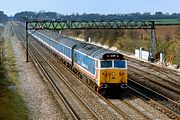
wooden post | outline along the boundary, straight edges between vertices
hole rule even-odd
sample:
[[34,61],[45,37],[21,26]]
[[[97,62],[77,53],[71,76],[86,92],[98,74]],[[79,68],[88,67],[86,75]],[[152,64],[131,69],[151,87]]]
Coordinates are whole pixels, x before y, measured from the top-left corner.
[[2,55],[1,46],[0,49],[0,65],[2,62]]
[[[0,46],[0,65],[2,62],[2,57],[3,51],[2,53],[2,48]],[[1,45],[1,44],[0,43],[0,45]]]
[[2,45],[1,47],[2,43],[2,35],[0,38],[0,65],[2,62],[2,47],[1,49]]

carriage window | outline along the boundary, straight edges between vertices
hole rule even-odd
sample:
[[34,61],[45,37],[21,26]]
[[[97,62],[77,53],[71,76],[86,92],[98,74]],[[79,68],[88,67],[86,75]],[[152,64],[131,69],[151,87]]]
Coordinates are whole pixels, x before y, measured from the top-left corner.
[[114,63],[114,67],[117,68],[126,68],[126,61],[122,60],[124,61],[120,60],[115,60]]
[[98,61],[95,61],[95,67],[98,67]]
[[101,68],[108,68],[112,67],[112,61],[101,61]]

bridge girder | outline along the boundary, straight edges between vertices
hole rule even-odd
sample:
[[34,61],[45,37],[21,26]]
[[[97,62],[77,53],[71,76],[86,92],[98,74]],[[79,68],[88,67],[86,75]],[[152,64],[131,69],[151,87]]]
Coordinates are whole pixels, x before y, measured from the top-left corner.
[[75,29],[152,29],[150,30],[155,29],[155,22],[153,21],[27,21],[26,23],[28,31],[29,30],[33,30],[31,29],[37,30],[41,29],[58,30]]

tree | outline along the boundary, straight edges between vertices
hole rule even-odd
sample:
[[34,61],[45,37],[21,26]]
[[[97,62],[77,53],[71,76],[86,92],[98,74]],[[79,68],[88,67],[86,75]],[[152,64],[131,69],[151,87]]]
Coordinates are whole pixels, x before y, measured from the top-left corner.
[[6,23],[4,22],[8,21],[8,16],[6,14],[5,15],[3,11],[0,11],[0,23]]
[[20,21],[24,21],[28,19],[35,19],[36,12],[35,14],[35,12],[31,12],[25,11],[24,12],[16,13],[14,17],[15,19]]
[[163,13],[159,11],[159,12],[154,13],[156,14],[154,15],[159,16],[163,15]]
[[[180,51],[179,53],[180,49],[180,44],[179,44],[176,42],[175,42],[171,44],[168,49],[167,54],[167,58],[168,62],[172,63],[171,64],[175,63],[175,60],[178,58],[176,57],[180,57]],[[177,61],[177,63],[180,63],[180,61]]]

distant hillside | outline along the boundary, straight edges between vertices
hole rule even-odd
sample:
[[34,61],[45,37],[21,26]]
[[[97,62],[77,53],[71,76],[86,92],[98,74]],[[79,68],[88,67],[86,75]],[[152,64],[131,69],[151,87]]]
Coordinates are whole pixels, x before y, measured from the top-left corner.
[[5,15],[3,11],[0,11],[0,23],[4,23],[8,20],[8,16],[6,14]]
[[39,20],[65,20],[69,21],[74,20],[98,20],[96,21],[103,20],[156,20],[157,22],[163,19],[166,20],[161,22],[164,22],[169,19],[169,21],[180,21],[180,13],[176,13],[168,14],[169,13],[164,14],[161,12],[157,12],[154,14],[149,13],[151,12],[147,12],[142,14],[138,12],[134,13],[124,14],[106,14],[108,15],[100,14],[94,14],[96,13],[89,14],[83,13],[85,14],[78,14],[65,15],[55,12],[39,12],[23,11],[25,12],[20,12],[15,14],[14,18],[17,20],[23,21],[28,20],[38,19]]

